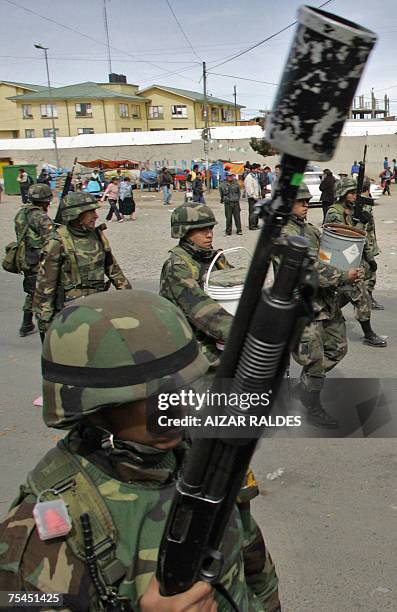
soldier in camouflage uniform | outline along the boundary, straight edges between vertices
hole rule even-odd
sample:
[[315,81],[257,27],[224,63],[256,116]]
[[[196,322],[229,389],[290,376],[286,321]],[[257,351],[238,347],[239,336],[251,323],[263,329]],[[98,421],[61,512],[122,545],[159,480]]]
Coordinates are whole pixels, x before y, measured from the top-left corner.
[[[184,313],[192,327],[205,356],[214,367],[218,365],[221,352],[216,346],[217,342],[225,343],[234,317],[203,291],[204,281],[210,265],[218,251],[214,250],[212,244],[214,226],[217,222],[211,209],[205,205],[181,205],[173,211],[171,218],[171,236],[179,239],[179,244],[171,250],[169,257],[162,268],[160,283],[160,294],[178,306]],[[228,265],[224,257],[217,259],[216,266],[219,270]]]
[[347,351],[347,345],[345,321],[339,305],[338,287],[351,283],[355,283],[363,273],[358,267],[345,272],[333,266],[322,263],[318,258],[320,243],[320,232],[316,227],[306,221],[309,202],[312,196],[306,185],[302,183],[299,187],[290,218],[282,231],[282,236],[303,236],[308,242],[311,255],[315,258],[318,277],[319,287],[313,304],[315,317],[314,321],[305,327],[298,346],[292,357],[302,366],[301,382],[297,390],[301,400],[307,410],[309,422],[317,426],[331,428],[336,428],[339,424],[333,417],[324,410],[321,404],[320,394],[325,381],[326,373],[336,366],[343,358]]
[[[11,510],[0,526],[0,591],[20,590],[64,593],[63,610],[84,612],[115,609],[148,612],[191,610],[230,612],[230,605],[208,585],[198,583],[186,593],[168,598],[161,597],[155,578],[158,550],[175,489],[175,482],[188,448],[178,431],[174,438],[147,430],[147,410],[160,392],[174,390],[190,384],[206,372],[208,365],[183,314],[169,301],[148,292],[94,294],[66,305],[47,332],[43,347],[43,415],[47,426],[71,431],[39,463],[29,474]],[[260,531],[248,509],[234,507],[221,548],[226,562],[219,580],[243,612],[279,612],[278,580]],[[73,528],[68,534],[41,541],[32,513],[39,494],[41,501],[61,499],[53,491],[61,491]],[[85,519],[86,537],[91,534],[94,556],[88,551],[82,531],[81,516]]]
[[362,195],[366,198],[366,202],[362,208],[362,222],[365,228],[367,236],[365,255],[363,261],[365,272],[364,283],[371,297],[372,305],[372,310],[384,310],[384,306],[377,301],[373,296],[373,292],[376,284],[376,276],[377,264],[375,258],[380,252],[376,236],[375,220],[373,212],[374,201],[370,193],[370,188],[371,182],[369,177],[365,175],[364,179]]
[[50,204],[53,196],[49,186],[42,184],[34,184],[29,189],[29,198],[31,203],[21,208],[17,214],[14,221],[15,225],[15,230],[18,242],[24,231],[23,240],[25,244],[25,257],[26,269],[24,273],[23,290],[27,294],[23,307],[23,320],[18,334],[23,337],[34,331],[32,306],[37,274],[40,258],[41,250],[54,224],[47,213]]
[[[38,272],[34,302],[34,311],[37,317],[40,332],[45,333],[55,314],[62,309],[65,303],[76,298],[108,290],[111,283],[118,289],[131,289],[131,285],[124,275],[112,253],[109,243],[104,234],[107,225],[94,226],[98,217],[96,211],[100,206],[92,195],[78,192],[67,195],[64,200],[62,211],[62,219],[65,224],[57,228],[51,235],[43,251]],[[105,275],[110,280],[105,282]]]
[[[368,291],[363,279],[350,289],[345,291],[341,295],[341,307],[344,307],[347,303],[351,302],[354,306],[356,318],[360,324],[364,333],[364,344],[376,347],[387,347],[387,342],[385,337],[377,335],[372,328],[371,323],[371,311],[372,305],[371,296]],[[342,179],[337,183],[336,190],[336,195],[338,199],[327,211],[325,219],[325,223],[336,223],[354,226],[356,225],[353,219],[353,210],[356,199],[356,194],[357,184],[355,179],[347,177]],[[364,252],[363,259],[371,258],[368,252],[368,245],[366,244],[364,248]],[[361,230],[364,226],[359,223],[357,225]]]

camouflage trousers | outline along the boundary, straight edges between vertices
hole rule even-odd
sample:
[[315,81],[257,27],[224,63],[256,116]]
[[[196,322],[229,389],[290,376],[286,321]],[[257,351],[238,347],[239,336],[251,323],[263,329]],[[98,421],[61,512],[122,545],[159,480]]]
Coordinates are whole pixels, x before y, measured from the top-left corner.
[[297,351],[292,354],[294,358],[303,368],[301,375],[301,382],[308,392],[321,390],[325,381],[326,373],[336,366],[343,358],[347,352],[347,344],[345,320],[341,314],[332,320],[326,320],[316,321],[307,326],[304,330]]
[[346,286],[340,294],[340,307],[343,308],[346,304],[351,303],[354,305],[355,317],[358,321],[368,321],[371,317],[372,301],[366,285],[365,280],[361,280],[350,287]]
[[23,289],[26,295],[23,307],[23,312],[32,312],[33,304],[33,299],[35,290],[36,282],[37,275],[29,272],[25,272],[24,275],[23,285]]
[[368,292],[372,293],[374,290],[376,283],[376,271],[371,269],[367,262],[363,260],[362,264],[361,264],[365,271],[364,282],[366,288]]
[[262,603],[264,612],[276,612],[280,610],[280,604],[278,590],[278,579],[274,563],[265,543],[261,530],[252,516],[249,502],[238,506],[243,528],[244,540],[243,550],[245,575],[246,583]]

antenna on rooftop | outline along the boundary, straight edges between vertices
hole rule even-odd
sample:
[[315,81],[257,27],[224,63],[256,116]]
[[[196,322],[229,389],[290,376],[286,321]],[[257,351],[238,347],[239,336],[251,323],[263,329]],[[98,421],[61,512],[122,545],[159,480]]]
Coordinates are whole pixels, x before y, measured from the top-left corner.
[[103,12],[104,26],[106,39],[107,43],[108,61],[108,70],[109,76],[112,72],[111,55],[110,47],[109,34],[108,26],[107,13],[107,11],[106,4],[107,0],[103,0]]

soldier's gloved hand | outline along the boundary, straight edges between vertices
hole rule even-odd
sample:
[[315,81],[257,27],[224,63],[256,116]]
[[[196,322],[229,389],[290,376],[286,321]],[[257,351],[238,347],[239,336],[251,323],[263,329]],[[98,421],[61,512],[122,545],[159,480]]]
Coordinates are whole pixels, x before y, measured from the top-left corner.
[[369,263],[368,264],[370,268],[372,271],[376,271],[378,267],[376,262],[375,260],[371,260],[367,262]]
[[214,592],[212,588],[208,583],[202,582],[198,582],[186,592],[176,595],[168,597],[164,597],[160,594],[158,581],[153,576],[146,591],[139,602],[139,609],[143,612],[216,612],[218,608],[214,598]]
[[348,271],[347,276],[348,276],[348,280],[350,283],[354,283],[362,279],[364,275],[364,270],[361,268],[353,268]]

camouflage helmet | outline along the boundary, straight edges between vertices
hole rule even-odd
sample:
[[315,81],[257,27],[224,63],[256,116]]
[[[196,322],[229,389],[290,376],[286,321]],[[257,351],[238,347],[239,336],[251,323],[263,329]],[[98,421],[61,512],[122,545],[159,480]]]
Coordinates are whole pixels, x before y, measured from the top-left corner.
[[28,193],[30,201],[34,203],[36,202],[39,203],[43,202],[44,203],[48,203],[52,200],[53,194],[51,188],[46,184],[38,183],[30,186]]
[[100,208],[100,205],[92,194],[81,192],[70,192],[63,200],[62,211],[61,209],[63,222],[68,222],[78,218],[78,216],[82,213]]
[[206,372],[209,364],[200,351],[198,344],[182,312],[168,300],[150,292],[132,290],[95,294],[68,303],[54,320],[45,337],[42,358],[43,390],[43,417],[47,426],[62,429],[68,429],[87,416],[109,407],[144,399],[163,391],[190,384]]
[[357,183],[355,179],[350,177],[346,177],[341,179],[337,182],[335,191],[336,197],[340,199],[344,197],[349,191],[355,191],[357,188]]
[[309,190],[306,184],[307,183],[302,182],[299,187],[297,193],[295,197],[295,200],[309,200],[313,197]]
[[198,203],[187,205],[183,205],[177,208],[172,212],[171,219],[171,238],[183,238],[190,230],[203,228],[207,227],[211,227],[217,224],[214,214],[208,206]]

